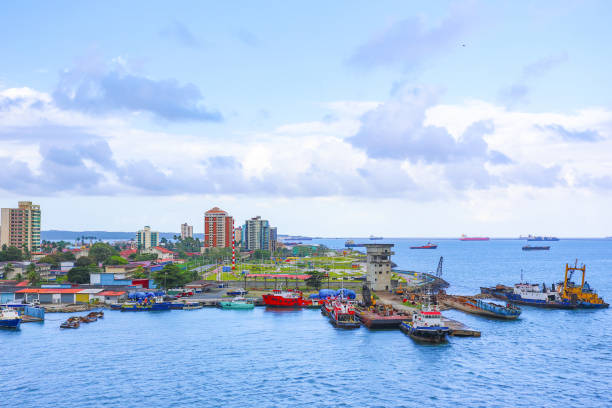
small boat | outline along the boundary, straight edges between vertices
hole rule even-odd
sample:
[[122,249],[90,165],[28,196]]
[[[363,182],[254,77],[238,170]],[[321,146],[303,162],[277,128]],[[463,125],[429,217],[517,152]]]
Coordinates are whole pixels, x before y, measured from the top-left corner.
[[248,310],[254,308],[254,302],[250,301],[243,297],[236,297],[227,301],[223,301],[219,302],[219,306],[223,309],[229,309]]
[[121,308],[122,304],[117,303],[113,303],[110,306],[112,311],[113,310],[121,310]]
[[102,311],[93,311],[88,314],[88,316],[94,316],[98,318],[104,318],[104,312]]
[[488,241],[491,239],[488,237],[469,237],[464,234],[463,233],[459,241]]
[[342,328],[350,329],[355,328],[359,328],[361,324],[356,315],[354,305],[348,301],[337,300],[333,302],[333,308],[329,316],[330,320],[335,327]]
[[17,311],[13,309],[6,308],[0,310],[0,328],[7,329],[19,329],[22,320]]
[[448,295],[440,298],[440,302],[445,305],[465,312],[485,316],[506,319],[516,319],[521,313],[521,309],[509,303],[505,306],[496,304],[491,302],[487,302],[482,300],[464,296],[452,296]]
[[60,326],[60,328],[69,329],[76,329],[80,327],[80,318],[78,317],[72,317],[63,322]]
[[162,301],[150,300],[145,301],[131,302],[127,302],[122,304],[120,310],[123,311],[163,311],[171,309],[171,303]]
[[186,303],[182,309],[183,310],[194,310],[203,308],[203,307],[200,303],[194,302],[190,303]]
[[411,246],[410,249],[437,249],[437,244],[433,244],[430,242],[429,241],[426,245],[418,246]]
[[447,336],[450,332],[450,328],[443,324],[441,314],[435,307],[429,306],[425,306],[421,310],[415,311],[412,315],[412,321],[405,321],[401,323],[400,328],[401,330],[415,340],[423,342],[434,343],[442,343],[447,341]]
[[85,323],[89,323],[96,322],[97,320],[97,316],[88,316],[90,315],[86,316],[79,317],[80,322]]
[[177,303],[171,303],[170,305],[170,309],[175,310],[183,310],[185,306],[185,303],[179,302],[175,302]]
[[523,246],[522,249],[523,251],[542,250],[550,250],[550,246],[537,246],[525,245],[527,246]]
[[304,299],[301,291],[297,290],[273,290],[273,293],[266,294],[262,296],[264,305],[268,306],[277,307],[308,307],[312,305],[312,300],[308,299]]

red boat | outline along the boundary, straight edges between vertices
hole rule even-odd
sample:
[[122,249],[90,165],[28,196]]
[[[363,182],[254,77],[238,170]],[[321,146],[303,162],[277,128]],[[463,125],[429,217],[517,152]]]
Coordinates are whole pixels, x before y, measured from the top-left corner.
[[356,316],[354,306],[350,301],[346,301],[337,300],[333,302],[333,309],[329,315],[331,323],[335,326],[341,328],[358,328],[362,325]]
[[437,249],[437,244],[433,244],[429,242],[428,243],[427,245],[419,246],[411,246],[410,249]]
[[465,234],[461,236],[460,240],[463,241],[488,241],[491,239],[488,237],[467,237]]
[[308,307],[312,306],[312,300],[304,299],[302,296],[302,292],[297,290],[287,290],[289,291],[274,290],[273,293],[264,295],[262,296],[264,304],[267,306],[280,307]]

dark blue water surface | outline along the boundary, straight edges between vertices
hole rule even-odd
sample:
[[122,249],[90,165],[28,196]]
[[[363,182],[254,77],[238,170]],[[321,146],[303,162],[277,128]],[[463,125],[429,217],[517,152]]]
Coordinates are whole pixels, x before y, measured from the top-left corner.
[[[333,328],[317,310],[281,311],[258,308],[251,311],[227,311],[212,309],[150,313],[126,313],[107,311],[105,319],[71,331],[61,331],[58,326],[64,315],[48,314],[45,324],[25,324],[19,332],[0,332],[0,370],[3,388],[0,406],[50,407],[81,406],[93,407],[192,406],[322,406],[543,407],[571,406],[612,407],[612,349],[609,331],[612,326],[611,310],[565,311],[524,308],[520,320],[513,322],[496,321],[451,311],[444,313],[482,331],[482,338],[452,338],[448,344],[439,346],[418,345],[399,331],[340,330]],[[409,245],[422,244],[427,240],[386,240],[396,244],[394,260],[402,269],[435,271],[440,254],[445,258],[444,276],[451,284],[450,292],[468,294],[477,293],[479,286],[518,282],[521,268],[527,281],[552,283],[562,278],[564,264],[577,258],[587,264],[587,280],[609,302],[612,298],[612,240],[565,240],[550,243],[550,252],[521,252],[522,241],[461,242],[456,240],[438,240],[439,250],[409,250]],[[345,240],[317,240],[331,247],[342,247]]]

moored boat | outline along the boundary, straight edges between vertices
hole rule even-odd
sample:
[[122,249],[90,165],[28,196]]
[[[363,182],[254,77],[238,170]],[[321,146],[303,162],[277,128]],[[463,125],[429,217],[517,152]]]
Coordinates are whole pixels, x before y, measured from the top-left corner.
[[64,322],[60,325],[60,328],[67,329],[76,329],[80,327],[80,321],[81,323],[80,317],[70,317]]
[[196,302],[189,302],[191,303],[186,303],[182,309],[183,310],[193,310],[202,309],[203,307],[200,303]]
[[357,317],[355,313],[355,309],[353,303],[349,301],[337,300],[333,302],[333,308],[329,316],[330,320],[334,326],[341,328],[345,328],[349,329],[354,328],[359,328],[361,324]]
[[357,311],[356,313],[363,324],[370,329],[387,329],[396,328],[408,317],[405,315],[396,313],[391,305],[376,305],[376,307],[372,307],[361,311]]
[[[577,304],[577,308],[606,308],[610,306],[603,299],[598,296],[585,279],[586,271],[586,267],[584,264],[578,268],[577,261],[573,267],[566,263],[565,270],[564,281],[558,285],[560,296],[562,300]],[[580,286],[572,281],[573,272],[582,272],[581,282]]]
[[401,322],[400,329],[415,340],[423,342],[434,343],[442,343],[447,341],[447,337],[450,332],[450,328],[443,324],[441,314],[435,307],[427,306],[417,311],[412,314],[412,320]]
[[516,319],[521,313],[521,309],[509,303],[504,306],[474,298],[462,296],[449,296],[440,297],[440,302],[445,305],[465,312],[490,317],[505,319]]
[[312,300],[304,299],[301,291],[297,290],[274,290],[273,292],[262,296],[264,305],[274,307],[308,307],[312,305]]
[[524,251],[543,250],[550,250],[550,246],[537,246],[525,245],[527,246],[523,246],[522,249]]
[[22,320],[17,311],[13,309],[6,308],[0,310],[0,328],[5,329],[19,329]]
[[219,306],[223,309],[244,310],[249,310],[254,308],[254,303],[251,301],[243,297],[235,297],[234,299],[219,302]]

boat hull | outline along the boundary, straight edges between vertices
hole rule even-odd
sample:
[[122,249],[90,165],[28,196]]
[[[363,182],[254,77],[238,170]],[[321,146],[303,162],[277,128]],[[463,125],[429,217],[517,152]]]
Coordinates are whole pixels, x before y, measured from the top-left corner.
[[521,313],[520,309],[514,311],[510,309],[500,306],[500,309],[507,309],[498,311],[492,310],[488,310],[478,307],[478,303],[474,304],[453,299],[443,299],[441,302],[447,306],[469,313],[483,316],[501,319],[511,320],[515,320],[519,317]]
[[444,343],[448,341],[447,337],[450,331],[447,327],[427,328],[413,328],[409,322],[402,322],[400,328],[403,332],[407,334],[414,340],[421,342],[437,344]]
[[301,307],[308,307],[312,305],[312,301],[299,298],[287,298],[271,294],[267,294],[262,296],[264,305],[272,307],[286,307],[290,308]]
[[368,312],[362,312],[357,314],[359,318],[364,325],[370,329],[395,329],[399,327],[402,322],[408,317],[399,315],[383,316],[376,313]]
[[429,246],[415,246],[409,248],[411,249],[437,249],[437,245],[433,245]]
[[219,306],[223,309],[230,310],[249,310],[254,309],[254,304],[252,303],[246,303],[226,302],[220,302]]
[[1,319],[0,322],[0,329],[19,329],[21,323],[21,319],[19,318],[15,318],[17,319]]

